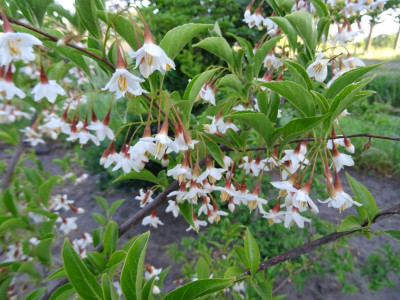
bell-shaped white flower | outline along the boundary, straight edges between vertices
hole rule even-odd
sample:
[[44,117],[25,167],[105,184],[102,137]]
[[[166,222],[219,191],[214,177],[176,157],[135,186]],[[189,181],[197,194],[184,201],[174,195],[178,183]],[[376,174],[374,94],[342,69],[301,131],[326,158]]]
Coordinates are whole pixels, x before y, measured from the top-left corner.
[[64,96],[66,93],[64,89],[58,84],[57,84],[55,80],[49,80],[44,72],[44,70],[42,66],[41,71],[40,82],[33,88],[31,93],[34,95],[34,100],[37,102],[44,98],[48,98],[47,99],[50,103],[54,103],[55,102],[58,95]]
[[144,80],[136,76],[131,73],[126,69],[122,68],[117,68],[110,80],[102,90],[108,90],[115,93],[117,99],[124,97],[127,92],[136,96],[142,95],[142,94],[148,92],[141,88],[140,83],[145,81]]
[[[13,81],[12,67],[8,67],[8,68],[5,79],[0,81],[0,95],[4,96],[7,100],[11,100],[12,98],[16,96],[21,99],[25,98],[26,94],[20,89],[16,87]],[[2,69],[4,68],[3,66]]]
[[143,226],[150,225],[152,227],[157,228],[159,224],[160,225],[164,225],[164,224],[156,215],[156,210],[154,209],[151,215],[144,218],[143,217],[142,224]]
[[154,43],[149,29],[146,23],[145,25],[145,32],[144,37],[145,41],[142,47],[136,51],[127,52],[129,56],[136,59],[136,64],[135,68],[139,67],[141,73],[143,77],[148,78],[154,71],[159,70],[163,75],[167,71],[171,69],[175,69],[175,65],[173,61],[168,57],[163,49]]
[[314,77],[316,81],[322,82],[326,79],[328,72],[327,64],[329,63],[329,59],[323,59],[323,55],[320,51],[317,56],[315,61],[307,67],[307,73],[310,77]]
[[311,222],[311,220],[300,215],[298,208],[297,208],[293,206],[292,207],[288,207],[288,209],[285,214],[284,226],[287,228],[288,228],[294,224],[295,223],[300,228],[304,228],[304,223],[307,222]]
[[175,218],[177,218],[179,214],[179,212],[180,210],[177,202],[173,200],[168,200],[168,205],[166,209],[166,213],[171,212]]
[[3,24],[4,33],[0,34],[0,59],[1,65],[9,65],[13,61],[21,59],[25,61],[31,61],[35,59],[33,52],[33,45],[42,45],[42,42],[31,34],[14,32],[4,12],[2,12]]

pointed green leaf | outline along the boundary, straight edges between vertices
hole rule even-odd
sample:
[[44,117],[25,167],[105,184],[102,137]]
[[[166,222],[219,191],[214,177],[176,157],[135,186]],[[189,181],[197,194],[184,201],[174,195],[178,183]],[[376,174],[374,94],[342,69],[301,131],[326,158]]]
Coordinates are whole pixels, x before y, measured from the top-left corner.
[[232,69],[235,69],[235,61],[233,51],[226,40],[222,37],[211,37],[204,39],[198,43],[192,46],[194,47],[198,47],[203,49],[219,57],[228,63],[229,67],[230,65]]
[[299,112],[305,116],[315,116],[315,105],[311,93],[304,88],[300,85],[294,82],[290,81],[278,81],[276,82],[266,82],[268,83],[259,82],[259,84],[268,88],[269,88],[277,93],[282,96],[292,104]]
[[297,35],[296,31],[291,24],[286,18],[282,17],[271,17],[270,19],[276,23],[282,31],[286,34],[292,49],[296,49],[297,47]]
[[65,239],[62,250],[62,255],[65,269],[67,273],[69,279],[72,285],[80,297],[86,300],[95,300],[102,299],[102,295],[101,288],[95,277],[87,268],[73,248],[70,243],[68,239]]
[[188,100],[192,102],[193,103],[196,99],[197,98],[202,87],[207,81],[211,79],[211,77],[220,69],[218,68],[210,70],[209,70],[195,76],[190,82],[187,86],[183,96],[184,100]]
[[196,36],[207,29],[214,27],[210,24],[200,24],[188,23],[190,24],[185,24],[174,28],[166,33],[166,34],[160,43],[160,47],[164,50],[169,58],[174,59],[187,43]]
[[244,247],[247,261],[249,265],[250,273],[254,276],[257,271],[258,268],[260,263],[260,254],[258,246],[256,241],[252,235],[248,227],[246,230],[244,243]]
[[118,238],[118,224],[114,221],[109,221],[108,225],[107,225],[104,237],[104,252],[109,255],[110,255],[115,252],[116,248],[117,248]]
[[329,88],[326,93],[326,98],[331,99],[335,98],[339,92],[343,90],[345,87],[354,82],[362,76],[369,72],[370,71],[378,67],[383,64],[374,64],[376,65],[371,65],[363,67],[359,67],[355,69],[349,71],[345,73],[335,80]]
[[315,52],[317,40],[317,33],[313,15],[307,12],[301,11],[297,11],[285,16],[289,21],[298,34],[302,39],[310,54],[312,54]]
[[259,73],[260,70],[263,64],[264,60],[268,54],[279,40],[282,38],[278,36],[267,41],[258,49],[254,55],[253,73],[256,78],[258,77]]
[[41,240],[37,246],[36,245],[36,250],[38,258],[43,264],[48,265],[51,263],[52,256],[51,253],[51,247],[53,240],[53,238],[48,238]]
[[94,0],[75,0],[75,3],[76,11],[80,19],[80,20],[86,29],[95,37],[101,40],[102,36],[102,34],[98,20],[97,15],[97,9]]
[[290,72],[290,74],[293,78],[293,82],[294,81],[299,84],[306,89],[310,90],[314,89],[311,81],[306,71],[300,64],[295,61],[287,59],[281,59],[282,63],[287,67]]
[[48,203],[50,196],[52,190],[54,185],[59,179],[60,177],[58,176],[54,176],[56,177],[52,177],[46,181],[42,183],[39,187],[38,192],[40,200],[45,207],[48,207]]
[[349,183],[355,195],[355,199],[354,200],[362,204],[365,208],[367,211],[368,217],[370,222],[374,219],[375,215],[380,211],[377,207],[374,197],[372,195],[365,186],[355,179],[348,173],[346,171],[346,176]]
[[130,248],[127,255],[121,275],[121,288],[123,292],[125,299],[136,300],[141,300],[142,294],[142,287],[144,264],[145,254],[150,232],[147,232],[140,235],[135,241]]
[[151,172],[149,170],[145,169],[144,169],[139,172],[133,171],[127,174],[123,174],[121,175],[116,179],[112,182],[117,182],[123,180],[130,180],[132,179],[149,181],[154,183],[159,184],[158,178]]
[[200,257],[196,265],[196,270],[197,278],[200,279],[208,279],[210,274],[210,270],[207,261],[203,258],[205,257]]
[[243,111],[237,112],[231,114],[226,117],[231,118],[245,123],[245,124],[250,126],[258,132],[264,139],[268,146],[271,146],[272,138],[274,131],[273,127],[267,116],[262,113],[249,111]]
[[337,231],[339,232],[355,230],[360,228],[360,224],[358,218],[354,216],[347,216],[341,223]]
[[226,279],[203,279],[192,282],[185,285],[177,289],[172,291],[165,296],[163,300],[190,300],[199,298],[205,296],[209,296],[217,292],[221,291],[225,289],[234,283],[234,278],[228,278]]

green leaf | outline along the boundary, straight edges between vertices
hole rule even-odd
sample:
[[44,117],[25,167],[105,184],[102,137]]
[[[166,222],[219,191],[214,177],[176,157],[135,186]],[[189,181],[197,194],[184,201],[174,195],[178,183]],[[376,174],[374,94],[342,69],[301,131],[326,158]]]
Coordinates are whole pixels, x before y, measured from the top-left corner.
[[47,287],[41,287],[43,288],[39,288],[35,290],[26,297],[25,300],[39,300],[40,298],[44,293],[47,289]]
[[65,239],[62,250],[62,255],[65,269],[67,273],[69,279],[72,285],[80,297],[86,300],[96,299],[102,299],[102,295],[101,288],[94,275],[89,271],[71,245],[68,239]]
[[208,279],[210,274],[210,270],[207,261],[203,258],[205,257],[200,257],[198,261],[196,266],[196,270],[197,278],[200,279]]
[[123,180],[130,180],[132,179],[149,181],[154,183],[159,184],[159,180],[158,179],[153,173],[146,169],[143,169],[143,170],[139,172],[133,171],[127,174],[120,175],[118,178],[113,181],[114,183]]
[[313,15],[307,12],[300,11],[296,11],[286,16],[289,21],[300,37],[302,38],[305,45],[309,52],[309,55],[313,55],[315,51],[316,47],[317,39],[317,33]]
[[261,66],[262,67],[264,59],[265,59],[268,54],[279,40],[282,38],[278,36],[267,41],[258,49],[254,55],[253,72],[254,77],[258,77]]
[[14,200],[14,196],[11,192],[11,188],[7,188],[4,193],[2,197],[2,200],[5,205],[7,209],[13,216],[18,217],[19,214],[17,206]]
[[91,215],[96,222],[103,226],[106,226],[107,225],[107,221],[105,217],[102,214],[94,212],[92,213],[91,214]]
[[317,26],[317,38],[318,42],[321,42],[322,36],[325,35],[325,37],[328,36],[330,26],[331,22],[330,24],[331,21],[329,17],[323,17],[319,19]]
[[221,167],[225,167],[221,150],[217,144],[211,140],[207,138],[204,138],[204,142],[208,150],[211,155]]
[[399,241],[400,241],[400,231],[398,230],[389,230],[384,232],[393,238]]
[[[359,97],[357,95],[360,91],[362,89],[372,80],[372,77],[368,77],[354,84],[351,84],[347,86],[336,96],[331,104],[330,110],[331,114],[329,122],[327,122],[328,127],[332,122],[335,119],[346,109],[352,104],[356,101],[364,97],[365,96]],[[328,129],[330,128],[325,128]]]
[[103,272],[106,266],[107,262],[103,255],[104,254],[102,254],[98,252],[87,252],[87,259],[90,263],[99,273]]
[[348,231],[349,231],[361,228],[360,225],[358,218],[354,216],[347,216],[341,223],[337,231],[339,232]]
[[31,7],[40,28],[42,26],[44,17],[46,12],[49,5],[49,4],[53,2],[53,0],[29,0],[30,4],[30,8]]
[[194,228],[195,228],[193,217],[193,205],[187,201],[182,202],[184,203],[179,203],[178,201],[178,207],[179,205],[180,212],[186,221]]
[[303,87],[309,90],[313,90],[313,86],[311,81],[306,71],[300,64],[295,61],[287,59],[281,59],[282,63],[287,67],[290,72],[291,76],[293,77],[293,81],[294,81],[299,84]]
[[116,248],[117,248],[118,238],[118,224],[114,221],[109,221],[108,225],[107,225],[104,237],[104,252],[109,255],[110,255],[115,252]]
[[315,105],[311,93],[304,88],[300,85],[294,82],[290,81],[278,81],[276,82],[259,82],[259,84],[268,88],[274,91],[282,96],[292,104],[299,112],[305,116],[315,116]]
[[109,275],[106,273],[105,272],[102,276],[102,286],[103,296],[103,300],[116,300],[117,298],[115,295],[115,290],[114,292],[113,284],[111,280]]
[[48,265],[51,263],[52,256],[51,253],[51,247],[53,240],[53,238],[48,238],[41,240],[37,246],[36,247],[37,254],[38,258],[43,264]]
[[125,199],[120,199],[112,203],[110,207],[109,216],[111,217],[115,212],[125,201]]
[[234,266],[232,266],[227,269],[224,274],[224,278],[227,278],[236,277],[244,273],[244,272],[241,268]]
[[153,290],[154,282],[156,277],[154,276],[147,281],[142,290],[142,300],[148,300],[153,299]]
[[3,232],[12,230],[16,228],[18,228],[25,229],[29,227],[29,225],[25,219],[19,217],[15,217],[15,218],[8,219],[1,223],[0,228],[0,233],[4,233]]
[[320,0],[310,0],[310,1],[314,6],[316,10],[319,17],[321,18],[326,17],[330,17],[329,11],[328,10],[324,2]]
[[56,279],[65,278],[67,277],[67,275],[66,271],[64,267],[62,267],[55,271],[46,278],[45,281],[48,281]]
[[80,20],[86,29],[95,37],[100,40],[102,39],[102,34],[100,26],[98,21],[97,14],[97,9],[94,0],[75,0],[75,5],[76,11],[80,19]]
[[311,92],[314,98],[315,103],[316,102],[320,109],[321,113],[323,113],[324,114],[329,112],[330,108],[330,106],[326,98],[321,94],[313,90],[309,92]]
[[114,252],[107,263],[107,267],[110,268],[120,263],[124,260],[126,256],[126,252],[122,250],[118,250]]
[[[116,14],[99,10],[97,12],[97,16],[103,21],[107,24],[109,23],[114,25],[115,29],[120,36],[127,42],[132,49],[137,50],[137,46],[138,46],[135,33],[134,32],[134,28],[131,22],[126,18],[120,15],[116,16]],[[140,39],[142,35],[139,30],[137,30],[137,34]]]
[[40,200],[45,207],[48,208],[48,204],[51,192],[55,183],[59,180],[60,177],[58,176],[54,176],[56,177],[52,177],[41,184],[38,190],[38,192]]
[[41,279],[41,275],[37,270],[37,269],[32,261],[24,261],[19,267],[17,271],[18,273],[22,273],[27,274],[31,277],[36,280],[40,280]]
[[241,111],[239,112],[235,112],[227,116],[227,118],[232,118],[241,121],[250,126],[258,132],[264,139],[269,148],[272,144],[272,138],[274,130],[272,125],[267,116],[262,113],[249,111]]
[[105,212],[109,212],[107,211],[109,210],[107,200],[103,197],[97,195],[93,195],[93,197],[99,205],[100,206],[102,207]]
[[219,69],[220,68],[216,68],[216,69],[209,70],[195,76],[190,82],[187,86],[185,91],[184,94],[183,98],[192,102],[193,103],[196,99],[197,98],[202,87]]
[[188,23],[190,24],[185,24],[174,28],[168,31],[160,43],[160,47],[164,50],[169,58],[174,59],[187,43],[193,38],[205,30],[214,27],[210,24],[200,24]]
[[234,245],[234,250],[237,255],[238,256],[240,260],[246,268],[249,268],[249,263],[248,263],[246,255],[245,250],[242,246],[236,245]]
[[370,222],[374,219],[375,215],[380,211],[377,207],[374,197],[372,195],[365,186],[352,177],[350,174],[346,172],[346,176],[349,183],[356,197],[356,201],[360,203],[366,208],[368,216]]
[[192,46],[194,47],[198,47],[203,49],[219,57],[228,63],[229,66],[234,70],[235,70],[235,61],[233,51],[226,40],[222,37],[209,37],[205,39],[204,39],[198,43]]
[[282,31],[286,34],[289,41],[289,43],[291,47],[291,49],[297,49],[297,35],[296,31],[291,24],[286,18],[282,17],[270,17],[270,19],[276,23]]
[[222,87],[228,87],[238,92],[239,96],[242,92],[242,87],[243,85],[239,78],[235,75],[233,74],[230,74],[226,75],[217,81],[217,86]]
[[281,128],[275,132],[283,135],[284,140],[280,142],[280,147],[281,149],[290,141],[297,137],[301,134],[314,128],[325,119],[330,115],[326,114],[321,116],[301,118],[291,120]]
[[221,291],[228,287],[234,283],[234,278],[230,278],[226,279],[203,279],[192,282],[185,285],[177,289],[172,291],[165,296],[164,300],[190,300],[205,296],[209,296],[219,291]]
[[336,95],[346,87],[368,72],[383,64],[374,64],[376,65],[371,65],[363,67],[359,67],[355,69],[349,71],[345,73],[335,80],[329,88],[326,93],[326,98],[331,99],[336,97]]
[[246,257],[247,263],[248,261],[250,271],[253,276],[254,276],[257,271],[258,268],[260,263],[260,254],[258,246],[256,241],[252,235],[249,229],[248,227],[245,234],[244,246]]
[[72,296],[76,294],[76,293],[73,287],[70,283],[66,283],[68,284],[63,285],[54,291],[52,295],[50,296],[49,300],[64,300],[71,299]]
[[140,235],[135,241],[129,250],[122,270],[121,277],[121,288],[123,292],[125,299],[136,300],[141,300],[144,262],[146,251],[147,243],[149,238],[150,232],[147,232]]

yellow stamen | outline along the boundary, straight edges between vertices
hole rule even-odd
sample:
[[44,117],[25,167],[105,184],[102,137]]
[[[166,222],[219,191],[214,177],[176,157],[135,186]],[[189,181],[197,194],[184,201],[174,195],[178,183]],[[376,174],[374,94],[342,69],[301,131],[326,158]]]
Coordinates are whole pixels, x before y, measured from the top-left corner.
[[268,220],[269,225],[273,225],[274,223],[273,219],[271,218],[266,219]]
[[8,41],[9,45],[9,49],[10,53],[11,56],[18,55],[22,54],[21,53],[21,52],[17,45],[17,42],[20,42],[21,40],[20,38],[16,40],[10,40]]
[[119,76],[118,79],[118,87],[121,91],[125,91],[127,88],[127,80],[125,76]]
[[321,72],[323,67],[321,63],[316,63],[313,67],[314,71],[318,73],[319,73]]
[[146,54],[146,61],[148,65],[152,66],[154,62],[154,57],[147,53]]

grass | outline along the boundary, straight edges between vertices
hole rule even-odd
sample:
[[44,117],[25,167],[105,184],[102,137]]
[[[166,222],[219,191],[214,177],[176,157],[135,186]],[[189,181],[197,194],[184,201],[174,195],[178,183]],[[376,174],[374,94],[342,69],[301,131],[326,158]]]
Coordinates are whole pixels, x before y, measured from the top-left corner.
[[[361,169],[369,171],[367,172],[399,176],[400,174],[400,143],[395,141],[373,139],[371,146],[368,150],[361,152],[364,144],[369,141],[367,138],[353,138],[352,142],[355,146],[357,150],[355,158],[356,158],[356,165]],[[380,112],[376,109],[371,108],[361,116],[355,111],[352,116],[342,118],[340,122],[341,126],[346,134],[361,133],[371,133],[379,135],[399,137],[400,129],[400,116],[391,115],[386,112]]]

